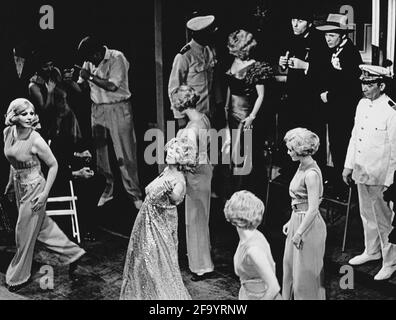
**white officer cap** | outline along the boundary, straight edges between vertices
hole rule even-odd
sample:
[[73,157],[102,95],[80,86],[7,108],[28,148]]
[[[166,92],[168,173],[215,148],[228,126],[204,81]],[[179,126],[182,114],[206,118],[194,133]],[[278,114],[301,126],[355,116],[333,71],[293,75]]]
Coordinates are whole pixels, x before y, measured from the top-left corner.
[[213,15],[210,15],[206,16],[201,16],[195,17],[189,20],[186,25],[187,28],[193,31],[200,31],[208,27],[214,22],[215,18]]
[[362,75],[359,79],[363,82],[376,82],[383,79],[388,79],[392,78],[392,74],[390,70],[382,66],[370,65],[363,64],[359,66],[362,71]]

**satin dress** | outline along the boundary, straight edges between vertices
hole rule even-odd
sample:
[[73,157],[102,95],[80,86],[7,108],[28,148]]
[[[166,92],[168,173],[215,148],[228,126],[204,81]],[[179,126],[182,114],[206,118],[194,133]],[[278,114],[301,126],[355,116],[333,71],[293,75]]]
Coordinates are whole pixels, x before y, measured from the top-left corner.
[[[239,300],[263,300],[269,286],[261,278],[259,273],[247,254],[248,250],[251,248],[259,248],[262,254],[267,260],[270,267],[268,271],[273,273],[275,278],[276,270],[269,243],[261,232],[255,229],[255,232],[251,238],[244,242],[240,241],[234,257],[234,268],[236,275],[240,277],[241,287],[238,295]],[[280,299],[280,293],[274,298],[276,299]],[[277,289],[280,290],[279,284]]]
[[319,166],[314,162],[306,166],[300,166],[291,182],[289,191],[292,199],[292,206],[293,210],[290,221],[289,229],[285,245],[283,264],[283,278],[282,295],[285,300],[325,300],[324,273],[324,258],[326,237],[327,235],[326,225],[319,211],[319,209],[314,219],[302,236],[303,245],[301,249],[296,248],[292,240],[300,225],[305,218],[305,214],[308,209],[308,193],[305,181],[306,176],[308,172],[313,171],[317,173],[320,178],[320,184],[319,197],[322,198],[323,190],[322,176]]

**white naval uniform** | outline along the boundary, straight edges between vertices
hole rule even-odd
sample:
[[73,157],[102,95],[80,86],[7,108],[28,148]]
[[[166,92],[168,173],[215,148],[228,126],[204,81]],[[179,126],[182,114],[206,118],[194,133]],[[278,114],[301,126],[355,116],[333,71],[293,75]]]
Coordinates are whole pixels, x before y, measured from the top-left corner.
[[[176,56],[173,63],[168,85],[168,93],[170,98],[173,91],[178,87],[182,85],[189,85],[194,89],[199,97],[199,100],[196,105],[196,109],[200,112],[205,114],[210,118],[214,110],[213,110],[213,74],[216,61],[214,51],[208,46],[202,46],[192,39]],[[178,111],[173,109],[174,117],[177,119],[184,117]]]
[[363,223],[366,253],[372,256],[381,250],[383,259],[383,266],[391,266],[396,264],[396,246],[388,242],[388,236],[392,229],[393,212],[383,198],[383,191],[393,183],[393,176],[396,169],[396,112],[393,108],[394,104],[387,95],[384,94],[374,101],[364,98],[358,104],[355,117],[355,122],[349,144],[344,167],[353,170],[352,177],[358,188],[360,213]]

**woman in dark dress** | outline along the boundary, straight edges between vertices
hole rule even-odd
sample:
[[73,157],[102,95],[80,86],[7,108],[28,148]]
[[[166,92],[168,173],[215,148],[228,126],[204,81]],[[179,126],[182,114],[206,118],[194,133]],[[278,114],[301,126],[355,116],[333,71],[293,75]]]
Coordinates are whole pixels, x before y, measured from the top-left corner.
[[237,30],[229,35],[228,42],[229,51],[235,58],[230,68],[226,73],[228,85],[226,105],[227,131],[227,138],[223,148],[223,152],[231,152],[231,164],[233,180],[233,191],[237,191],[246,188],[246,182],[244,178],[251,172],[252,166],[252,130],[254,121],[263,103],[265,90],[265,82],[271,78],[273,73],[271,68],[268,63],[255,61],[251,56],[252,50],[256,47],[257,43],[252,34],[244,30]]

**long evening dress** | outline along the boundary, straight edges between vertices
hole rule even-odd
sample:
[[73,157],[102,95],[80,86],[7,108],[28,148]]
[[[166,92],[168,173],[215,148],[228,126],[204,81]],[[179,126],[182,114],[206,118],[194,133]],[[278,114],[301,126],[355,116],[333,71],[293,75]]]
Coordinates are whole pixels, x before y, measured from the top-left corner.
[[253,161],[253,143],[250,145],[247,134],[253,138],[253,133],[251,129],[244,131],[242,127],[242,121],[246,119],[252,111],[257,98],[257,85],[265,85],[268,80],[273,77],[273,71],[269,64],[262,62],[255,62],[233,73],[229,69],[226,73],[226,79],[230,92],[230,103],[228,107],[228,128],[234,132],[231,148],[231,165],[233,173],[232,180],[232,185],[233,192],[248,188],[247,178],[252,169]]
[[[187,300],[191,298],[183,282],[178,261],[178,242],[177,231],[178,219],[176,206],[183,200],[185,193],[185,178],[181,172],[174,172],[166,168],[159,176],[146,187],[146,198],[135,221],[127,251],[120,297],[121,300]],[[183,194],[175,204],[165,191],[164,184],[165,180],[177,182],[181,182],[184,186]]]
[[292,199],[292,206],[293,210],[290,222],[289,229],[285,245],[283,264],[283,281],[282,292],[284,300],[289,300],[294,298],[294,300],[325,300],[324,276],[323,263],[325,248],[326,234],[327,236],[326,225],[318,209],[314,219],[302,236],[303,245],[301,249],[297,249],[294,245],[292,240],[298,228],[303,220],[308,209],[308,194],[305,182],[305,177],[309,171],[313,171],[317,173],[321,180],[319,194],[322,199],[323,190],[322,175],[320,169],[315,161],[307,166],[300,166],[290,184],[290,195]]

